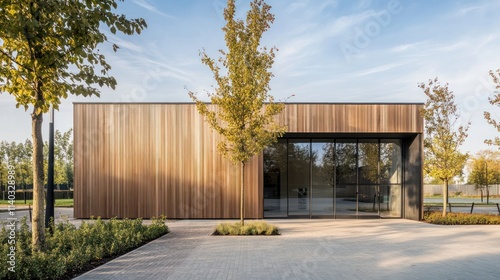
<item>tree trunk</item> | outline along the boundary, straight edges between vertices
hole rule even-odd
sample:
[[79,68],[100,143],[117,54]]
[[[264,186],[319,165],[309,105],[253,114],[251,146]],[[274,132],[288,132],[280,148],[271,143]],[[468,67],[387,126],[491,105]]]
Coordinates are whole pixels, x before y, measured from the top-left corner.
[[43,150],[42,127],[43,117],[42,113],[37,113],[35,108],[32,114],[32,128],[33,150],[33,208],[32,231],[32,251],[38,251],[42,250],[45,242],[44,209],[44,180],[43,157]]
[[447,209],[448,197],[448,180],[444,180],[443,189],[443,207],[442,216],[445,217],[446,217],[447,213]]
[[241,186],[240,203],[240,223],[242,227],[244,224],[244,166],[245,166],[244,162],[241,162],[241,183],[240,181]]

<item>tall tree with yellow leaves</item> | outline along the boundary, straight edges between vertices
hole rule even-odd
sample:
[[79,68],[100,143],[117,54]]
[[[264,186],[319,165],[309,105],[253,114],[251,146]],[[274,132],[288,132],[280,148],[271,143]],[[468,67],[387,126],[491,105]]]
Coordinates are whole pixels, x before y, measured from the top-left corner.
[[[117,8],[116,0],[1,0],[0,8],[0,93],[7,93],[15,97],[17,107],[21,107],[27,110],[31,107],[33,158],[33,205],[32,238],[33,251],[43,250],[45,237],[44,220],[44,188],[42,128],[43,116],[51,106],[57,110],[62,98],[67,98],[69,94],[86,96],[99,95],[101,86],[115,88],[116,80],[107,74],[111,68],[97,47],[102,43],[109,42],[107,37],[103,31],[106,26],[112,34],[119,32],[129,35],[141,32],[146,26],[145,19],[128,19],[123,15],[116,14],[112,11]],[[117,50],[119,46],[112,44],[113,50]]]
[[454,177],[461,174],[468,158],[468,154],[460,152],[459,148],[464,142],[467,137],[467,132],[470,126],[470,122],[464,125],[459,124],[460,116],[457,105],[455,104],[453,92],[449,90],[448,84],[441,85],[437,78],[429,80],[428,84],[420,83],[419,86],[428,98],[421,112],[425,122],[424,157],[424,171],[432,177],[443,181],[443,217],[446,216],[446,207],[448,200],[448,185],[450,180]]
[[261,0],[254,0],[246,16],[246,21],[235,19],[236,8],[234,0],[228,0],[227,6],[224,11],[224,17],[226,24],[223,28],[227,50],[219,50],[222,56],[218,60],[227,71],[222,72],[218,63],[204,52],[201,52],[202,62],[209,67],[213,74],[217,84],[214,92],[209,94],[211,103],[217,106],[217,111],[211,111],[206,103],[198,99],[194,92],[189,92],[190,97],[195,101],[198,111],[204,116],[211,127],[221,135],[223,139],[218,145],[218,149],[222,155],[240,166],[241,175],[240,180],[240,223],[244,226],[244,166],[253,156],[260,153],[266,146],[271,144],[284,133],[285,127],[274,122],[274,116],[280,113],[284,108],[284,104],[275,102],[272,96],[268,93],[270,89],[269,84],[273,74],[269,71],[274,61],[276,48],[261,47],[260,43],[263,33],[269,29],[274,20],[274,16],[270,12],[271,7]]
[[[484,116],[487,122],[500,132],[500,122],[496,120],[491,116],[490,112],[485,111]],[[491,70],[489,73],[492,79],[495,84],[495,88],[500,91],[500,68],[495,71]],[[500,93],[498,90],[494,96],[489,98],[489,103],[494,106],[500,106]],[[500,149],[500,137],[496,137],[493,139],[486,139],[484,142],[489,145],[494,145],[499,147]]]

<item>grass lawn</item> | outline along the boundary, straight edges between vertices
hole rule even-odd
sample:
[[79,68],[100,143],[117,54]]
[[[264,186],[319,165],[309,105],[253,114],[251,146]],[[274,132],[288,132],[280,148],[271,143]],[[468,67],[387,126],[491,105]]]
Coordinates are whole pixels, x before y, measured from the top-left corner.
[[[473,195],[462,195],[458,196],[449,196],[449,198],[481,198],[481,196],[479,195],[471,196]],[[440,195],[432,195],[424,194],[424,198],[443,198],[443,196],[439,194]],[[500,198],[500,195],[492,195],[490,194],[489,198]],[[485,195],[484,193],[483,198],[486,199],[486,194]]]
[[[55,202],[55,207],[73,207],[74,201],[73,199],[56,199]],[[16,206],[28,206],[28,204],[34,205],[32,200],[26,200],[26,204],[25,205],[24,200],[16,200],[15,203]],[[7,200],[0,200],[0,207],[3,206],[7,206],[9,201]]]

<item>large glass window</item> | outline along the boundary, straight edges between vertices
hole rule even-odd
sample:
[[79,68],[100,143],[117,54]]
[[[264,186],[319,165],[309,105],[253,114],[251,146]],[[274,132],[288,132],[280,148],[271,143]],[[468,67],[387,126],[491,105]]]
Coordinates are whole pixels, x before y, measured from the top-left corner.
[[349,140],[341,139],[336,142],[335,156],[337,165],[336,172],[336,178],[337,184],[357,184],[357,149],[356,140],[353,139]]
[[379,143],[378,139],[359,139],[358,144],[358,210],[357,214],[361,216],[370,216],[372,215],[379,216]]
[[377,139],[368,139],[366,140],[360,140],[358,146],[358,160],[359,182],[361,184],[379,184],[379,145]]
[[287,191],[287,139],[279,139],[277,144],[267,147],[264,151],[264,216],[267,217],[287,217],[287,202],[288,198]]
[[401,161],[402,160],[401,153],[401,140],[397,139],[380,139],[380,156],[381,178],[381,183],[388,184],[401,184]]
[[401,199],[402,193],[401,189],[402,171],[401,139],[380,139],[380,157],[381,179],[381,184],[380,188],[381,196],[381,216],[386,217],[401,217]]
[[358,193],[357,184],[357,139],[340,139],[336,141],[335,153],[336,163],[336,180],[335,211],[335,215],[340,217],[345,216],[357,215],[357,191]]
[[312,216],[333,216],[334,212],[333,193],[334,195],[334,171],[335,167],[334,154],[335,145],[333,140],[313,140],[311,148],[313,157],[312,166]]
[[280,139],[276,144],[264,149],[264,217],[316,217],[320,216],[345,217],[373,216],[378,217],[401,217],[402,177],[402,166],[401,139]]
[[311,165],[310,167],[311,158],[310,141],[309,139],[305,140],[289,139],[288,146],[288,215],[292,216],[296,215],[303,216],[310,216],[310,173]]

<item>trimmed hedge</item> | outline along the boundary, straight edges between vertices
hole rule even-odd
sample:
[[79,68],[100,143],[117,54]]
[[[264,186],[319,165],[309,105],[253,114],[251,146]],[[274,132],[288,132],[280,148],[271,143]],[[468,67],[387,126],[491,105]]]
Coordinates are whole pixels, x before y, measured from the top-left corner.
[[52,226],[52,233],[46,230],[46,248],[41,252],[32,253],[31,234],[25,216],[21,222],[21,228],[16,231],[15,246],[15,272],[7,271],[9,258],[6,254],[10,253],[9,232],[4,225],[1,232],[0,262],[5,266],[0,272],[0,279],[66,279],[92,268],[104,259],[111,258],[129,251],[147,242],[165,234],[169,231],[164,218],[153,219],[152,224],[148,226],[142,224],[142,219],[131,220],[127,219],[121,220],[112,219],[108,221],[104,221],[99,218],[91,222],[83,221],[79,229],[67,221]]
[[479,214],[457,213],[447,213],[446,217],[442,217],[442,212],[429,212],[424,215],[424,221],[430,223],[434,224],[447,225],[472,225],[489,224],[493,224],[497,225],[500,224],[500,215],[486,214]]
[[279,229],[275,226],[267,223],[264,221],[257,221],[253,222],[247,222],[243,227],[239,222],[235,223],[221,223],[217,225],[214,231],[214,235],[280,235]]

